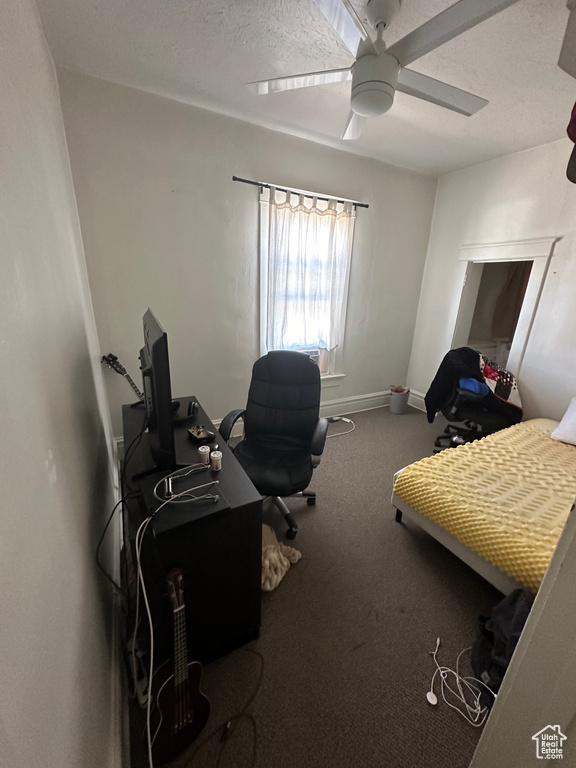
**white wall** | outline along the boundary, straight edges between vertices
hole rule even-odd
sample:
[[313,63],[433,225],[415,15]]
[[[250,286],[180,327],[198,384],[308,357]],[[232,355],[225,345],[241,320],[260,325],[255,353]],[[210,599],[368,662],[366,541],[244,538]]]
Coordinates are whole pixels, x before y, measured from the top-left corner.
[[115,706],[114,662],[112,658],[111,599],[95,566],[95,546],[110,508],[112,479],[109,461],[112,446],[105,393],[98,366],[96,334],[88,289],[55,73],[33,0],[9,0],[0,4],[0,269],[0,347],[2,366],[0,381],[0,484],[2,491],[0,566],[2,585],[0,592],[0,765],[6,768],[83,768],[119,765],[120,727]]
[[565,179],[565,169],[573,143],[566,139],[444,176],[440,179],[409,370],[408,382],[413,389],[425,394],[443,356],[450,348],[466,263],[457,261],[461,245],[473,243],[492,243],[552,236],[563,237],[556,245],[519,375],[519,387],[527,418],[538,416],[560,419],[576,390],[576,357],[574,350],[576,327],[576,187]]
[[[215,421],[232,409],[245,404],[252,362],[259,356],[258,275],[258,189],[232,181],[233,175],[346,197],[369,203],[370,209],[358,209],[344,353],[344,381],[324,390],[323,401],[344,400],[341,412],[389,389],[390,384],[405,383],[436,187],[435,179],[267,130],[153,95],[64,70],[59,73],[64,116],[98,330],[104,352],[114,352],[136,381],[140,382],[137,355],[142,344],[141,317],[149,305],[169,333],[173,395],[196,394]],[[119,375],[106,371],[115,434],[121,434],[120,404],[131,400],[131,391]]]

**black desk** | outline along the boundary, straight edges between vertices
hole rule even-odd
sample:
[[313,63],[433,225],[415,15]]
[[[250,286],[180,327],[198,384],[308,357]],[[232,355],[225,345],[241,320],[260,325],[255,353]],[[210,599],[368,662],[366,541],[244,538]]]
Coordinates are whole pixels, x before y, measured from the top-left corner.
[[[213,432],[222,454],[222,470],[208,473],[216,480],[228,506],[214,511],[205,504],[166,505],[149,526],[142,546],[141,563],[154,626],[154,662],[155,668],[173,653],[173,616],[166,590],[165,575],[175,566],[183,569],[188,647],[197,659],[206,664],[258,636],[260,627],[262,498],[200,406],[197,415],[188,423],[174,428],[178,464],[192,464],[198,461],[198,446],[188,435],[188,427],[202,424]],[[145,432],[127,465],[124,492],[138,488],[137,476],[153,468],[147,436]],[[132,550],[137,529],[150,512],[140,496],[129,500],[125,504],[125,530]],[[144,409],[125,405],[122,410],[125,451],[141,432],[144,419]],[[148,635],[145,608],[141,604],[143,638]],[[197,398],[180,398],[180,413],[186,413],[189,402]]]

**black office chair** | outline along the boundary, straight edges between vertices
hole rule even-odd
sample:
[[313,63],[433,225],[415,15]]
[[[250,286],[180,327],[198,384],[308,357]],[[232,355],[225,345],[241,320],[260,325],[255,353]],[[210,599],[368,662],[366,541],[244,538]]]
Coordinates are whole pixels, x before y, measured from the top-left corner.
[[468,347],[463,347],[448,351],[443,359],[436,375],[425,397],[428,422],[432,423],[438,410],[450,422],[446,427],[443,434],[436,437],[435,444],[437,448],[450,447],[475,440],[519,422],[522,417],[522,409],[509,403],[497,396],[486,384],[480,369],[480,353]]
[[319,463],[325,444],[328,425],[327,419],[319,418],[321,387],[319,367],[306,353],[287,351],[272,351],[254,363],[246,408],[232,411],[222,421],[218,432],[227,443],[235,423],[241,417],[244,423],[244,438],[233,448],[233,452],[259,492],[265,497],[269,497],[284,516],[289,527],[286,536],[290,539],[295,538],[298,528],[291,513],[281,497],[299,495],[306,496],[308,505],[315,505],[316,493],[307,489],[314,469]]
[[[490,391],[486,385],[486,391],[480,394],[473,389],[468,389],[466,380],[461,380],[462,386],[458,387],[455,401],[450,405],[440,410],[450,423],[446,426],[443,434],[437,436],[434,443],[437,448],[451,447],[478,439],[507,427],[512,423],[508,417],[502,414],[493,412],[483,403]],[[464,425],[454,423],[459,422]]]

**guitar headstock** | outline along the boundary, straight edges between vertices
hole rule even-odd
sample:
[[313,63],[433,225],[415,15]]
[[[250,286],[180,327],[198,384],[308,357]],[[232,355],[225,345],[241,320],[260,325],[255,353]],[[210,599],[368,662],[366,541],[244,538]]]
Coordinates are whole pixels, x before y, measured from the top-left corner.
[[168,574],[167,579],[168,591],[173,610],[175,611],[184,606],[184,597],[183,572],[181,568],[175,568]]
[[112,369],[118,373],[124,376],[126,375],[126,370],[120,363],[117,356],[111,354],[107,354],[109,355],[103,356],[101,362],[105,363]]

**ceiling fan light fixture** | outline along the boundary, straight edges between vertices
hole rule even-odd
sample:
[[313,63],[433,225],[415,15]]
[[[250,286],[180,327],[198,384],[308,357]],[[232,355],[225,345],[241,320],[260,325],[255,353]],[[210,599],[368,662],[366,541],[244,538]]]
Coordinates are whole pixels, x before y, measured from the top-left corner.
[[369,54],[357,59],[353,66],[353,72],[351,96],[351,108],[356,114],[367,117],[382,115],[390,109],[393,103],[398,78],[399,64],[394,57],[384,52],[378,55]]
[[360,116],[369,117],[382,115],[390,109],[393,103],[395,90],[389,84],[381,82],[371,82],[359,85],[355,91],[353,88],[351,99],[351,107],[354,112]]
[[[366,118],[385,114],[392,107],[396,90],[463,115],[471,116],[487,105],[488,101],[473,94],[409,69],[410,64],[518,2],[520,0],[452,0],[448,7],[386,48],[382,34],[401,8],[404,0],[364,0],[360,9],[360,0],[313,0],[355,60],[350,67],[277,78],[248,84],[255,93],[262,94],[352,80],[350,113],[342,139],[350,140],[359,138]],[[576,57],[572,51],[576,26],[570,23],[559,63],[560,67],[576,77]],[[567,0],[571,23],[576,20],[576,0]]]

